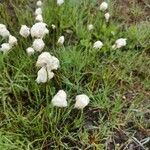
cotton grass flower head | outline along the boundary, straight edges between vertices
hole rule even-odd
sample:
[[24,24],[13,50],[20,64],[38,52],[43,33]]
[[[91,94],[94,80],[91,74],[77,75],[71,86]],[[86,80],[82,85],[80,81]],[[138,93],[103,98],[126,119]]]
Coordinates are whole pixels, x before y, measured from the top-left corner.
[[53,30],[57,28],[56,27],[53,23],[51,26]]
[[111,14],[107,13],[104,15],[105,17],[106,22],[109,22],[110,16],[110,15]]
[[37,8],[35,11],[35,15],[37,16],[38,15],[42,15],[42,9],[41,8]]
[[9,42],[8,43],[12,46],[17,45],[17,38],[11,35],[9,37]]
[[33,41],[33,45],[32,46],[34,50],[40,52],[44,49],[45,45],[44,41],[41,39],[36,39]]
[[41,16],[40,14],[36,16],[35,20],[38,22],[43,22],[43,18],[42,15]]
[[59,45],[63,45],[65,40],[64,36],[60,36],[57,42]]
[[75,108],[82,109],[88,105],[90,100],[88,96],[84,94],[80,94],[82,95],[77,95],[76,98]]
[[60,67],[60,63],[58,59],[54,56],[52,56],[51,59],[51,63],[49,67],[50,70],[56,70]]
[[41,0],[38,0],[36,4],[38,7],[41,7],[43,4]]
[[100,10],[103,11],[107,10],[108,8],[108,3],[104,2],[102,2],[100,6]]
[[67,95],[65,91],[63,90],[59,90],[57,94],[53,97],[52,101],[52,105],[58,107],[67,107]]
[[49,33],[48,29],[46,27],[47,25],[46,24],[42,22],[37,22],[39,23],[36,23],[32,26],[31,31],[31,36],[37,38],[42,38],[47,34]]
[[25,25],[22,25],[20,30],[19,33],[22,37],[27,38],[30,34],[30,28]]
[[50,71],[47,71],[46,67],[43,67],[38,71],[37,76],[38,74],[36,81],[38,84],[41,83],[45,83],[54,77],[54,73]]
[[88,30],[91,31],[94,29],[94,26],[91,24],[88,25]]
[[28,55],[29,56],[33,55],[35,52],[35,51],[32,47],[28,47],[26,50],[26,51]]
[[57,0],[57,4],[60,5],[62,5],[64,2],[64,0]]
[[6,28],[6,25],[2,24],[0,24],[0,29],[5,28]]
[[122,47],[126,46],[127,42],[125,41],[128,39],[124,38],[119,38],[121,39],[116,40],[115,44],[111,47],[114,49],[118,49]]
[[46,52],[44,52],[40,54],[37,61],[36,65],[37,67],[41,67],[45,66],[47,69],[48,70],[56,70],[60,67],[60,63],[58,59],[55,57],[50,55],[50,53]]
[[101,49],[103,47],[103,43],[100,41],[96,41],[93,46],[93,48],[97,49]]
[[8,53],[11,49],[12,48],[10,44],[8,43],[3,43],[1,46],[0,51],[2,51],[4,53]]
[[38,74],[36,81],[38,84],[41,83],[46,83],[47,81],[47,72],[45,67],[43,67],[38,71],[37,76]]
[[0,37],[1,35],[4,39],[5,38],[9,37],[10,33],[7,29],[5,25],[4,24],[0,24]]

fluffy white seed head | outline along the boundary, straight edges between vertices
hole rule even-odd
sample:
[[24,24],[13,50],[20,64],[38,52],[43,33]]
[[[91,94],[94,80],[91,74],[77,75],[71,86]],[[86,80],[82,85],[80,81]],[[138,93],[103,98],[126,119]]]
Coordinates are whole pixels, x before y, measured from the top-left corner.
[[8,43],[3,43],[1,46],[0,51],[2,51],[4,53],[8,53],[11,49],[12,48],[10,44]]
[[84,94],[80,94],[82,95],[77,95],[76,98],[75,108],[82,109],[88,105],[90,100],[88,96]]
[[57,0],[57,4],[60,5],[62,5],[64,2],[64,0]]
[[37,76],[36,82],[39,84],[40,83],[45,83],[52,79],[54,77],[54,73],[49,70],[48,71],[46,67],[43,67],[38,71]]
[[44,52],[40,54],[37,61],[36,65],[37,67],[41,67],[46,66],[48,70],[56,70],[60,67],[60,63],[58,59],[55,57],[50,55],[50,53],[46,52]]
[[108,8],[108,3],[104,2],[102,2],[100,6],[100,10],[103,11],[107,10]]
[[34,50],[40,52],[44,49],[45,45],[44,41],[41,39],[35,39],[32,46]]
[[6,25],[2,24],[0,24],[0,29],[5,28],[6,28]]
[[94,26],[91,24],[88,25],[88,30],[90,31],[94,29]]
[[106,22],[109,22],[110,16],[110,15],[111,14],[107,13],[104,15],[105,17]]
[[26,50],[26,51],[28,55],[29,56],[33,55],[35,52],[35,51],[32,47],[28,47]]
[[42,9],[41,8],[37,8],[35,11],[35,15],[37,16],[38,15],[42,15]]
[[63,45],[65,40],[64,36],[60,36],[57,42],[59,45]]
[[47,34],[49,33],[48,29],[46,28],[46,24],[42,22],[37,22],[39,23],[36,23],[32,26],[31,31],[31,36],[37,38],[42,38]]
[[38,71],[37,76],[36,82],[39,84],[40,83],[46,83],[47,81],[47,72],[45,67],[43,67]]
[[36,66],[38,67],[49,66],[47,65],[51,64],[51,59],[52,55],[51,57],[50,53],[46,52],[41,53],[38,57],[38,61],[37,59]]
[[8,43],[12,46],[17,45],[17,38],[11,35],[9,37],[9,42]]
[[37,15],[35,19],[37,22],[43,22],[43,19],[42,15]]
[[1,24],[0,29],[0,37],[1,35],[4,39],[5,38],[9,37],[10,33],[7,29],[5,25]]
[[53,24],[51,25],[52,29],[56,29],[56,26]]
[[119,38],[121,39],[116,40],[115,44],[111,47],[114,49],[118,49],[122,47],[126,46],[127,42],[125,41],[128,39],[124,38]]
[[93,46],[93,48],[97,49],[101,49],[103,47],[103,43],[100,41],[96,41]]
[[22,37],[27,38],[30,34],[30,28],[25,25],[22,25],[20,30],[19,33]]
[[52,56],[51,59],[51,65],[49,67],[50,70],[56,70],[60,67],[60,63],[58,59],[54,56]]
[[47,76],[48,80],[50,80],[54,77],[54,73],[50,70],[47,70],[47,72],[48,78]]
[[41,7],[43,4],[41,0],[38,0],[36,4],[38,7]]
[[63,90],[59,90],[57,94],[53,97],[52,102],[53,106],[62,107],[67,107],[67,95],[65,91]]

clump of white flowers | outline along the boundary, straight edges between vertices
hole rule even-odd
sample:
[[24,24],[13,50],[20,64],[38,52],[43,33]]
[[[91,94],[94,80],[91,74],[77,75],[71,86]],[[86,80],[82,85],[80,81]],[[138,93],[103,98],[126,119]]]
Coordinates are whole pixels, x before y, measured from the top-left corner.
[[32,46],[35,51],[41,52],[44,48],[45,44],[43,40],[41,39],[35,39]]
[[110,15],[111,14],[107,13],[104,15],[105,17],[106,22],[109,22],[110,16]]
[[4,24],[0,24],[0,37],[1,35],[4,39],[5,38],[9,37],[10,33],[7,29],[5,25]]
[[127,42],[125,41],[128,39],[124,38],[119,38],[121,39],[117,39],[115,43],[112,47],[114,49],[118,49],[122,47],[126,46]]
[[87,28],[88,28],[89,31],[92,31],[94,28],[95,27],[91,24],[89,24]]
[[19,32],[22,37],[27,38],[30,34],[30,28],[25,25],[22,25],[20,31]]
[[52,102],[53,106],[62,107],[67,107],[67,95],[65,91],[63,90],[59,90],[57,94],[52,98]]
[[46,34],[50,33],[49,32],[46,26],[47,26],[46,23],[40,22],[36,23],[31,27],[31,36],[37,38],[43,38]]
[[57,44],[62,45],[63,45],[65,40],[64,36],[60,36],[57,42]]
[[17,38],[11,35],[10,33],[4,24],[0,24],[0,36],[2,36],[2,37],[7,39],[7,41],[8,42],[1,44],[0,49],[0,51],[4,53],[8,53],[10,51],[13,46],[17,45]]
[[57,0],[57,4],[60,5],[62,5],[64,2],[64,0]]
[[79,94],[81,95],[77,95],[76,98],[75,108],[82,109],[88,105],[90,100],[88,96],[84,94]]
[[100,6],[100,10],[102,11],[106,11],[108,8],[108,3],[106,2],[102,2]]
[[93,48],[97,49],[101,49],[103,47],[103,43],[100,41],[96,41],[93,46]]
[[26,50],[27,54],[30,56],[34,54],[35,52],[35,51],[32,47],[28,47]]
[[[37,61],[36,66],[42,68],[43,68],[38,74],[37,80],[36,78],[37,83],[44,83],[48,81],[53,78],[54,74],[52,71],[52,70],[56,70],[60,67],[60,63],[58,59],[55,57],[51,55],[49,54],[51,53],[45,52],[44,52],[40,54]],[[47,73],[44,72],[46,71]],[[42,73],[42,78],[41,76]]]

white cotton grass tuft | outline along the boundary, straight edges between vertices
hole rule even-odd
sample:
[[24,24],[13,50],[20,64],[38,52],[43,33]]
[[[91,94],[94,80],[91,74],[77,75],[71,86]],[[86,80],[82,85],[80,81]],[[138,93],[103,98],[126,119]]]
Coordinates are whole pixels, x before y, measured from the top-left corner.
[[64,0],[57,0],[57,4],[60,5],[62,5],[64,2]]
[[43,4],[41,0],[38,0],[36,4],[38,7],[41,7]]
[[48,71],[46,67],[42,67],[38,72],[37,75],[38,75],[36,81],[38,84],[43,83],[45,83],[54,77],[54,73],[49,70]]
[[9,52],[11,50],[12,46],[8,43],[4,43],[1,45],[0,52],[1,50],[4,54]]
[[9,41],[8,42],[10,45],[11,46],[17,45],[17,38],[14,36],[10,35],[9,37]]
[[52,98],[52,105],[58,107],[67,107],[67,95],[65,91],[63,90],[59,90],[57,94]]
[[121,39],[117,39],[115,43],[112,47],[114,49],[118,49],[122,47],[126,46],[127,42],[126,43],[127,39],[125,38],[119,38]]
[[38,71],[37,76],[36,82],[39,84],[40,83],[46,83],[47,81],[47,72],[45,67],[43,67]]
[[107,13],[104,15],[105,17],[106,22],[109,22],[110,16],[110,15],[111,14]]
[[77,95],[76,98],[75,108],[82,109],[88,105],[90,100],[88,96],[84,94],[79,94],[81,95]]
[[38,22],[43,22],[43,18],[41,14],[40,14],[36,16],[35,20]]
[[100,10],[102,11],[106,11],[108,8],[108,3],[106,2],[102,2],[100,6]]
[[41,8],[37,8],[35,11],[35,15],[37,16],[38,15],[42,15],[42,9]]
[[65,40],[64,36],[60,36],[57,42],[57,44],[62,45],[63,45]]
[[46,24],[42,22],[37,22],[39,23],[35,23],[31,28],[31,35],[34,39],[34,37],[37,38],[43,38],[47,33],[48,35],[49,31],[46,27],[47,25]]
[[40,52],[44,49],[45,45],[44,41],[41,39],[36,39],[33,41],[33,45],[32,46],[34,50]]
[[28,47],[26,50],[26,51],[28,55],[29,56],[33,55],[35,52],[35,51],[32,47]]
[[52,56],[51,56],[49,52],[44,52],[40,54],[36,63],[36,66],[39,67],[43,67],[43,66],[47,67],[47,70],[56,70],[60,67],[60,63],[58,59],[56,57]]
[[6,25],[2,24],[0,24],[0,29],[5,28],[6,28]]
[[53,30],[57,28],[56,27],[53,23],[51,26]]
[[25,25],[22,25],[20,30],[19,33],[22,37],[27,38],[30,34],[30,28]]
[[1,35],[4,39],[5,38],[9,37],[10,33],[7,29],[5,25],[4,24],[0,24],[0,37]]
[[103,47],[103,43],[100,41],[96,41],[93,46],[93,48],[97,49],[101,49]]
[[89,31],[92,31],[94,28],[95,27],[91,24],[89,24],[87,28],[88,28]]

